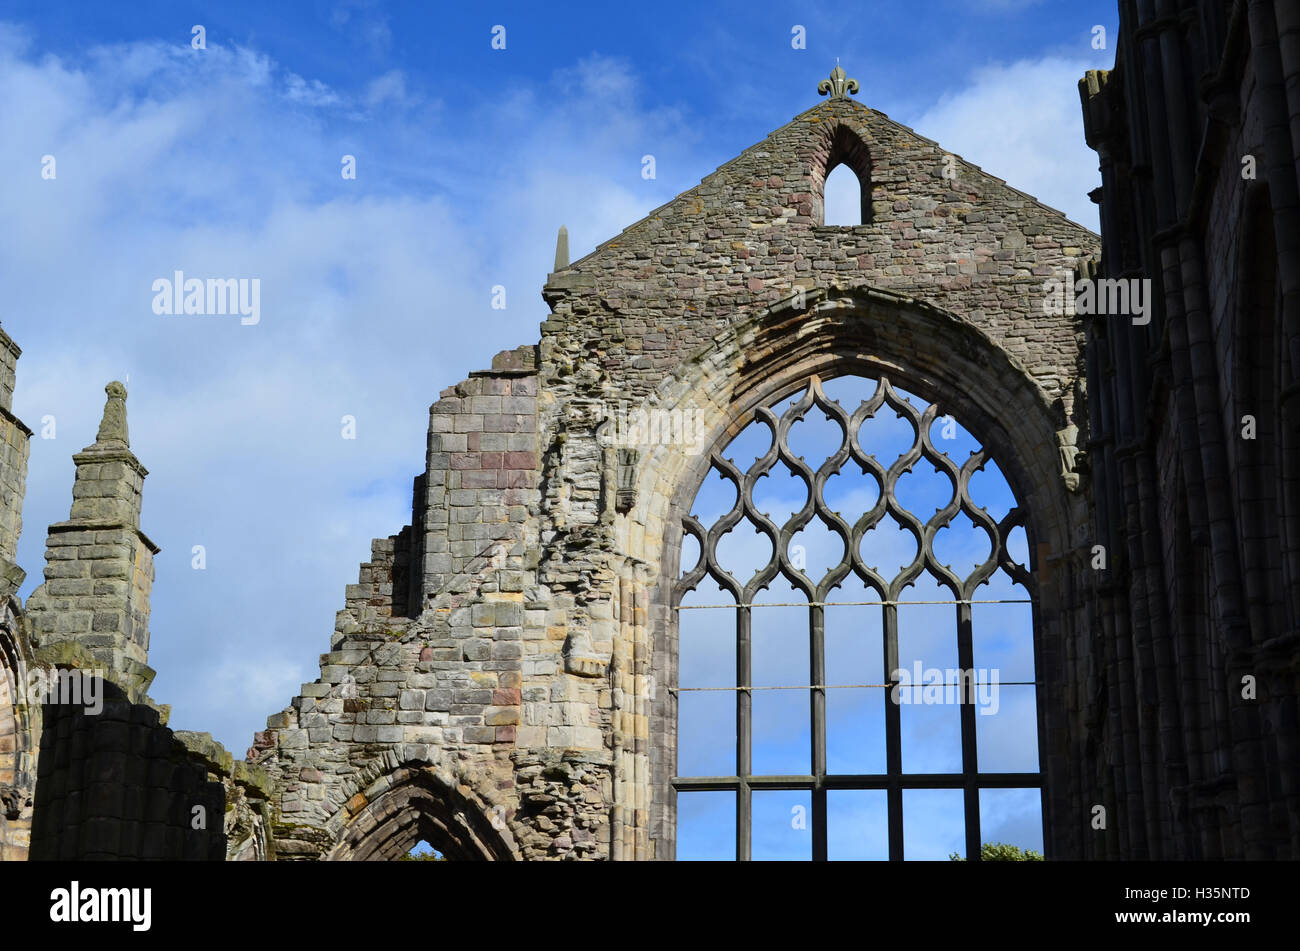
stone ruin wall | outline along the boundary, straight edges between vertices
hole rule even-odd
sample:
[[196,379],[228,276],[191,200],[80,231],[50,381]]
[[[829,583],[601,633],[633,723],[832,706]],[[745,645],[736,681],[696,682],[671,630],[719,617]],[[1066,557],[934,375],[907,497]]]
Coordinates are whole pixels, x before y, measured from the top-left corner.
[[[542,293],[550,309],[537,344],[503,352],[431,405],[425,471],[414,480],[411,524],[375,545],[346,594],[318,678],[268,721],[241,762],[205,735],[171,731],[167,709],[148,698],[148,605],[156,548],[139,527],[144,468],[128,446],[124,387],[112,383],[96,442],[79,453],[70,519],[49,527],[45,583],[0,626],[8,674],[22,666],[104,672],[118,692],[100,720],[48,705],[0,704],[0,777],[17,809],[0,829],[5,854],[79,857],[396,858],[424,838],[456,858],[672,858],[676,656],[670,587],[677,574],[680,516],[701,476],[700,457],[658,444],[636,450],[620,444],[620,409],[686,413],[707,445],[730,432],[763,386],[886,367],[968,413],[1013,457],[1006,474],[1040,520],[1040,558],[1068,565],[1083,517],[1077,475],[1060,469],[1059,436],[1087,430],[1074,402],[1081,392],[1078,329],[1069,316],[1036,313],[1045,279],[1069,280],[1098,247],[1086,230],[885,117],[837,93],[578,262],[559,260]],[[18,530],[29,431],[9,415],[0,469],[0,557],[11,557]],[[826,171],[842,161],[864,182],[864,224],[846,229],[820,226]],[[1074,636],[1064,616],[1080,590],[1065,570],[1046,630],[1054,645]],[[1048,719],[1058,772],[1074,735],[1069,718]],[[197,805],[222,810],[222,822],[187,831],[184,816]],[[41,820],[30,836],[33,794],[40,776]],[[5,560],[0,569],[15,591],[23,576]],[[0,387],[12,393],[12,359]]]
[[[1220,828],[1219,780],[1190,789],[1146,782],[1158,764],[1133,752],[1139,733],[1156,749],[1149,697],[1135,714],[1136,678],[1116,660],[1134,636],[1115,592],[1134,586],[1133,630],[1146,630],[1141,584],[1172,604],[1191,575],[1168,531],[1197,500],[1198,444],[1180,445],[1172,411],[1187,393],[1150,412],[1121,411],[1120,425],[1149,425],[1162,482],[1124,511],[1130,521],[1152,505],[1173,574],[1161,588],[1148,570],[1098,582],[1085,554],[1106,526],[1107,439],[1092,441],[1083,382],[1084,327],[1113,359],[1147,359],[1122,327],[1041,312],[1044,281],[1144,272],[1142,244],[1170,240],[1169,220],[1139,222],[1152,168],[1117,126],[1101,151],[1109,260],[1099,273],[1097,237],[899,124],[845,97],[842,71],[831,96],[576,263],[560,257],[542,292],[550,311],[536,344],[498,354],[491,367],[446,390],[431,408],[426,469],[414,480],[411,523],[375,546],[347,592],[317,678],[268,722],[241,763],[203,734],[173,733],[147,693],[148,599],[155,549],[139,529],[139,492],[145,473],[126,442],[124,396],[111,388],[100,438],[80,454],[71,518],[50,528],[46,582],[23,608],[15,596],[24,574],[14,565],[30,431],[9,412],[18,348],[0,332],[0,859],[41,854],[299,859],[396,859],[422,838],[456,858],[673,858],[676,645],[671,586],[679,571],[680,523],[708,459],[667,446],[620,444],[621,409],[690,413],[709,444],[734,434],[755,400],[788,392],[809,374],[884,371],[939,401],[990,446],[1030,517],[1039,611],[1040,730],[1049,849],[1059,856],[1121,857],[1156,846],[1191,855],[1185,817],[1166,813],[1166,795],[1183,796],[1212,855]],[[1236,3],[1226,24],[1205,4],[1200,27],[1224,59],[1206,92],[1212,107],[1195,173],[1210,297],[1209,330],[1220,392],[1243,399],[1234,292],[1252,189],[1238,177],[1237,154],[1260,152],[1272,185],[1286,184],[1282,116],[1285,89],[1253,81],[1257,57],[1291,59],[1253,34],[1275,5]],[[21,700],[15,674],[24,668],[108,671],[123,695],[101,723]],[[820,226],[826,172],[842,161],[865,183],[862,226]],[[1134,99],[1117,81],[1090,73],[1081,91],[1091,140]],[[1284,730],[1261,741],[1257,714],[1233,716],[1234,750],[1286,758],[1296,718],[1281,705]],[[1261,779],[1246,769],[1248,855],[1273,849]],[[1294,661],[1280,638],[1259,647],[1282,705],[1294,695]],[[1126,808],[1118,835],[1087,838],[1078,820],[1099,797]],[[195,837],[183,829],[183,809],[199,800],[225,809],[220,829]],[[1126,58],[1153,53],[1155,33],[1192,25],[1165,18],[1121,39]],[[1174,319],[1189,266],[1159,268]],[[1098,429],[1117,384],[1104,366],[1093,401]],[[1270,526],[1245,506],[1239,521],[1260,538]],[[1233,399],[1202,412],[1228,425]],[[96,757],[72,755],[97,730]],[[1182,39],[1158,45],[1180,65]],[[1148,132],[1158,146],[1169,133],[1156,121]]]
[[[728,424],[735,385],[723,381],[746,354],[718,341],[769,316],[804,287],[806,317],[827,297],[875,295],[902,310],[922,306],[954,316],[948,339],[929,341],[902,320],[868,327],[873,342],[891,358],[941,365],[953,348],[1001,350],[1031,385],[1042,421],[1035,452],[1053,474],[1059,470],[1054,431],[1087,424],[1073,413],[1080,382],[1078,329],[1068,316],[1031,315],[1048,277],[1071,281],[1081,259],[1098,253],[1095,236],[892,121],[849,100],[837,98],[812,109],[588,256],[552,274],[543,292],[551,310],[538,345],[499,354],[492,367],[445,391],[431,409],[426,473],[415,480],[412,526],[374,544],[372,558],[349,589],[320,675],[255,738],[256,763],[270,774],[277,796],[276,847],[281,858],[358,857],[364,839],[384,841],[395,856],[422,838],[406,806],[416,775],[431,775],[463,808],[437,820],[435,833],[462,855],[503,858],[664,858],[673,854],[668,786],[674,747],[670,686],[676,655],[650,628],[667,622],[662,566],[672,500],[654,485],[651,459],[638,466],[611,446],[614,405],[629,405],[700,408],[711,439]],[[870,180],[870,219],[859,228],[821,228],[821,187],[832,155]],[[1082,498],[1070,510],[1081,525]]]
[[[267,859],[275,854],[268,834],[272,789],[263,770],[234,758],[205,734],[169,730],[169,708],[150,699],[147,691],[155,673],[147,666],[149,606],[157,547],[140,531],[139,518],[145,470],[128,446],[124,387],[109,383],[105,414],[95,443],[74,456],[76,471],[70,519],[50,526],[47,542],[45,580],[22,605],[15,595],[26,574],[13,563],[21,521],[31,430],[10,412],[19,347],[0,329],[0,621],[0,860],[103,859]],[[100,710],[64,700],[90,696],[82,677],[95,678]],[[49,696],[54,684],[62,684],[60,695]]]

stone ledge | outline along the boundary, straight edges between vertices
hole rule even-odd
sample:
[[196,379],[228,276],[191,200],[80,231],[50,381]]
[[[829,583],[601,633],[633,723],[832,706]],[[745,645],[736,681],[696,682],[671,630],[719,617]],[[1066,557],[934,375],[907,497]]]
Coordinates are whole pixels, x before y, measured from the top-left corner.
[[138,527],[119,522],[91,520],[70,520],[49,524],[48,531],[50,535],[78,531],[117,530],[123,530],[133,532],[150,550],[153,555],[160,554],[161,549]]
[[208,733],[191,731],[173,731],[174,738],[188,753],[192,754],[207,765],[211,771],[225,777],[231,776],[233,769],[233,756]]
[[236,759],[217,741],[209,733],[192,731],[173,731],[174,740],[187,754],[203,763],[209,771],[244,788],[247,795],[260,799],[270,799],[273,792],[272,784],[264,768]]
[[0,418],[8,422],[13,425],[25,434],[29,438],[33,435],[33,431],[8,409],[0,405]]
[[114,448],[96,448],[92,445],[73,455],[73,463],[79,466],[85,464],[98,464],[106,462],[123,462],[138,472],[142,478],[147,477],[148,471],[130,449]]

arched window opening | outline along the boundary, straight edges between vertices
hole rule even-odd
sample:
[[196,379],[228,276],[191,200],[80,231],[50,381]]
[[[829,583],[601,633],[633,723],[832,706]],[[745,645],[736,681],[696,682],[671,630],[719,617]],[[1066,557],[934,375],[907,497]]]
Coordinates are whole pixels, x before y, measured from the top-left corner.
[[978,858],[983,844],[1000,843],[1043,852],[1042,786],[1038,755],[1033,593],[1024,513],[987,450],[950,416],[885,380],[812,378],[802,392],[752,411],[749,424],[710,458],[711,468],[684,523],[683,574],[674,591],[678,620],[676,836],[678,859],[919,859]]
[[0,787],[11,787],[17,782],[17,759],[19,738],[16,711],[18,692],[14,676],[6,666],[0,663]]
[[824,191],[825,226],[850,227],[862,224],[862,187],[857,177],[848,166],[842,164],[832,169],[827,178]]
[[337,843],[328,854],[329,860],[364,861],[443,860],[472,861],[511,859],[515,854],[508,843],[504,808],[489,813],[478,800],[445,783],[433,769],[400,767],[387,775],[390,785],[382,794],[366,803],[343,827]]
[[844,125],[840,125],[831,134],[825,164],[814,171],[815,220],[819,225],[839,227],[869,224],[872,219],[872,190],[871,159],[866,145],[856,132]]
[[424,840],[420,840],[406,855],[400,857],[400,861],[448,861],[447,857],[441,852]]

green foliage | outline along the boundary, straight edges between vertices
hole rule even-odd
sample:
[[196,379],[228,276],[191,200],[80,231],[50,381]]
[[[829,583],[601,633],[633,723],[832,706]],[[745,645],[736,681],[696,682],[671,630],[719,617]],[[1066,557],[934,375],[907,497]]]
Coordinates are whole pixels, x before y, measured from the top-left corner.
[[[1017,846],[1003,843],[984,843],[981,849],[981,861],[1044,861],[1044,857],[1041,853],[1027,849],[1023,851]],[[948,858],[953,861],[966,861],[959,853],[953,851]]]
[[398,858],[398,861],[446,861],[445,857],[439,854],[433,852],[416,854],[409,853]]

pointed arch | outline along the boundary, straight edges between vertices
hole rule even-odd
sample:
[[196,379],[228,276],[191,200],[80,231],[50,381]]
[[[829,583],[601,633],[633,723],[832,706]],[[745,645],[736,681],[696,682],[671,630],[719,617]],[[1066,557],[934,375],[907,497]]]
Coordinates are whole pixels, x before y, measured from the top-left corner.
[[[648,605],[652,666],[662,683],[675,684],[678,667],[677,622],[673,592],[681,573],[682,538],[690,506],[710,466],[709,447],[725,444],[748,423],[755,408],[804,390],[811,375],[889,377],[928,402],[942,405],[988,448],[1024,512],[1031,571],[1037,586],[1035,617],[1035,665],[1041,686],[1038,718],[1045,840],[1056,854],[1069,854],[1069,795],[1065,746],[1046,739],[1068,732],[1066,646],[1074,641],[1084,568],[1074,538],[1087,520],[1084,496],[1071,490],[1064,475],[1059,432],[1070,422],[1026,367],[980,329],[939,307],[874,289],[818,289],[740,320],[679,368],[650,402],[659,407],[691,406],[705,415],[700,452],[685,453],[655,446],[640,469],[635,506],[623,540],[625,554],[650,568]],[[670,859],[675,853],[676,797],[672,787],[677,753],[677,698],[667,689],[651,705],[648,759],[651,855]]]
[[847,166],[857,178],[861,192],[861,223],[865,225],[871,223],[873,214],[872,197],[872,164],[870,150],[861,135],[847,123],[837,122],[827,129],[823,139],[814,153],[811,173],[814,211],[814,220],[817,225],[825,225],[825,186],[830,173],[842,165]]
[[363,792],[353,795],[340,811],[343,818],[336,831],[338,842],[325,857],[332,861],[394,861],[409,853],[422,840],[451,860],[474,861],[507,860],[518,857],[518,849],[507,826],[507,815],[504,807],[492,808],[467,787],[449,774],[421,763],[408,763],[377,777]]

